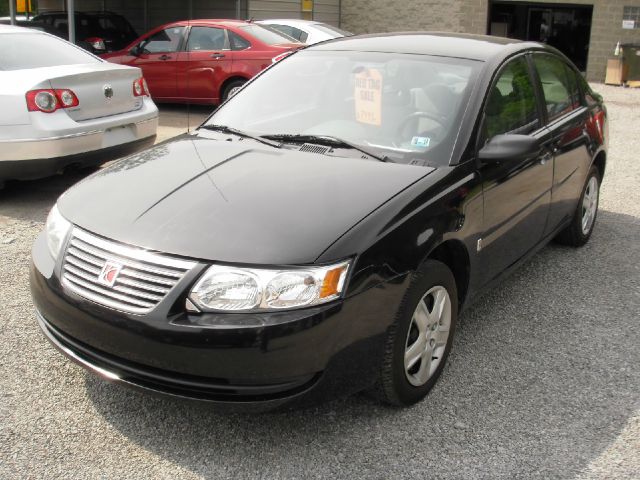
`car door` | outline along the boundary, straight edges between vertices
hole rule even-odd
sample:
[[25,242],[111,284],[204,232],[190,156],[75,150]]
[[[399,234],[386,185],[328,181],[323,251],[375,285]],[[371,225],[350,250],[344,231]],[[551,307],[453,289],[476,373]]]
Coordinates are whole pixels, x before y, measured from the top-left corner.
[[590,113],[582,99],[577,78],[578,73],[559,57],[553,54],[540,52],[533,55],[533,63],[540,82],[548,125],[547,127],[551,133],[552,150],[554,155],[554,169],[551,202],[546,232],[550,234],[573,215],[576,204],[581,194],[583,185],[591,163],[590,143],[587,129]]
[[233,63],[232,67],[234,75],[238,75],[248,79],[256,75],[264,69],[271,65],[273,56],[286,52],[286,50],[276,50],[271,46],[262,44],[255,39],[250,37],[246,32],[235,32],[230,29],[228,32],[233,58]]
[[218,101],[220,97],[220,91],[222,83],[229,75],[231,70],[232,60],[226,29],[217,27],[203,26],[192,26],[189,32],[185,50],[180,56],[179,63],[179,81],[180,97],[190,100],[209,103]]
[[127,64],[141,68],[148,85],[152,98],[157,99],[171,100],[179,98],[177,87],[178,53],[182,47],[186,26],[172,26],[153,33],[141,41],[138,45],[138,54]]
[[517,261],[540,242],[545,228],[550,200],[553,171],[552,155],[549,150],[550,135],[543,124],[539,96],[537,95],[531,67],[526,55],[519,55],[502,66],[488,91],[482,116],[479,143],[479,148],[499,134],[513,134],[530,135],[540,140],[542,147],[540,153],[524,159],[487,163],[479,167],[482,179],[484,204],[483,231],[477,246],[480,255],[482,284],[488,282]]

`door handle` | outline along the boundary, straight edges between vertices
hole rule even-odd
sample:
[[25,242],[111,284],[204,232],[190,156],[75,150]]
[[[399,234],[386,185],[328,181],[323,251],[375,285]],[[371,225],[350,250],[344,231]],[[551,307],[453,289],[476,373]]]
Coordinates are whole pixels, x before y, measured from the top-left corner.
[[171,59],[171,56],[164,54],[160,56],[159,59],[164,61],[165,60]]
[[225,56],[224,54],[220,53],[213,53],[215,54],[211,54],[211,58],[216,59],[224,58]]

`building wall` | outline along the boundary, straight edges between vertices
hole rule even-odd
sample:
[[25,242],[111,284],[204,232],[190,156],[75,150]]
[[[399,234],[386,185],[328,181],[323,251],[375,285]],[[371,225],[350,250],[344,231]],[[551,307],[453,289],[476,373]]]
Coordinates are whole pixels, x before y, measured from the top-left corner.
[[273,18],[301,18],[301,7],[300,0],[250,0],[249,7],[249,17],[258,20]]
[[314,0],[313,19],[322,22],[330,24],[339,27],[341,26],[341,14],[340,12],[341,0]]
[[[290,18],[299,19],[303,18],[301,0],[249,0],[249,17],[257,20],[273,18]],[[340,6],[341,0],[314,0],[313,5],[313,19],[331,24],[337,26],[340,24]]]
[[[74,0],[76,11],[106,10],[121,14],[126,17],[140,35],[155,27],[173,21],[204,18],[237,18],[237,0],[187,0],[183,1],[167,0]],[[64,10],[65,0],[39,0],[39,11]],[[241,18],[246,18],[247,10],[247,0],[240,0]]]
[[[240,8],[240,18],[266,19],[271,18],[302,18],[302,10],[301,0],[185,0],[181,1],[169,0],[75,0],[75,7],[77,11],[101,10],[108,10],[124,15],[134,27],[137,32],[141,34],[161,24],[179,20],[205,18],[237,18],[238,4]],[[313,19],[331,24],[340,27],[340,8],[341,0],[313,0]],[[65,10],[66,0],[39,0],[39,12]]]
[[[486,34],[489,5],[488,0],[406,0],[402,2],[385,0],[342,0],[342,27],[355,33],[366,33],[415,30],[432,30]],[[623,10],[624,6],[640,6],[640,0],[571,0],[563,3],[551,0],[539,0],[534,3],[594,5],[587,71],[587,78],[592,81],[604,81],[607,58],[612,56],[616,43],[640,43],[640,28],[629,30],[622,29]]]
[[430,30],[463,32],[462,20],[464,16],[462,0],[342,0],[342,28],[355,33],[376,33],[380,32]]

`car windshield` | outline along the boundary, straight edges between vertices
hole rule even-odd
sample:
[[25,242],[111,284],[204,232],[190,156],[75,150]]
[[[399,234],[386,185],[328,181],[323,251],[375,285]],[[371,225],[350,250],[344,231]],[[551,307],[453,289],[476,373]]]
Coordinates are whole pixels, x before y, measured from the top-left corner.
[[274,29],[267,26],[253,24],[239,27],[241,30],[268,45],[274,45],[286,43],[296,43],[298,41]]
[[37,33],[14,33],[12,34],[0,34],[0,70],[16,70],[65,65],[101,63],[99,59],[83,50],[69,43],[50,35]]
[[212,115],[206,124],[226,126],[255,135],[294,141],[291,135],[334,137],[394,162],[445,165],[449,163],[460,123],[480,62],[436,56],[372,52],[303,50],[290,56],[266,71]]

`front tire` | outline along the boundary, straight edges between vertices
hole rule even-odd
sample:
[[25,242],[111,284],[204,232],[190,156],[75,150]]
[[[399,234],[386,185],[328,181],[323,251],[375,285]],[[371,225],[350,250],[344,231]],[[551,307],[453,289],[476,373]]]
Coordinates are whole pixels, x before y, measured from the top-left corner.
[[442,371],[451,348],[457,321],[458,307],[456,283],[453,275],[446,265],[438,261],[428,260],[415,274],[399,308],[395,322],[388,330],[383,361],[376,387],[377,396],[384,402],[399,406],[409,406],[423,399],[435,384]]
[[592,166],[587,177],[579,202],[571,222],[556,238],[559,243],[570,246],[579,247],[587,243],[593,231],[597,215],[599,201],[600,173],[596,166]]

